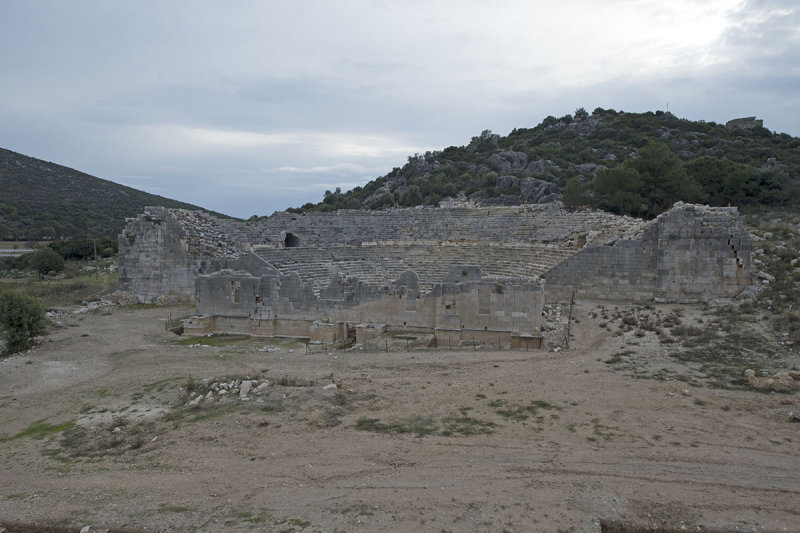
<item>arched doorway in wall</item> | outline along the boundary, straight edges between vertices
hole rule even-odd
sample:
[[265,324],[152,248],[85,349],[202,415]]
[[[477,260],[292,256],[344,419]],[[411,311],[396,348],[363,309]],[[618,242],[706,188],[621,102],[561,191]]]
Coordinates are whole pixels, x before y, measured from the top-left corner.
[[284,248],[296,247],[300,247],[300,241],[299,237],[292,233],[287,232],[284,240]]

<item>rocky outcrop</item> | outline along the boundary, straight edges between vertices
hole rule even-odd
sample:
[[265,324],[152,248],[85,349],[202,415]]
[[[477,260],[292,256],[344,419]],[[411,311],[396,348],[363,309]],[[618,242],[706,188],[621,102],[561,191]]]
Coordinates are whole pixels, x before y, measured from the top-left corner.
[[551,182],[531,177],[520,180],[520,195],[525,203],[547,203],[560,201],[562,196],[557,185]]

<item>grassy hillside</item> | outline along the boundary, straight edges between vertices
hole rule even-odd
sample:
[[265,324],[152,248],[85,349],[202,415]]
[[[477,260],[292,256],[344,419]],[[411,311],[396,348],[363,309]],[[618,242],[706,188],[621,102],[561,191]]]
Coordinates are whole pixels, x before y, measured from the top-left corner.
[[653,217],[677,200],[704,202],[713,205],[778,208],[800,206],[800,138],[774,133],[752,120],[729,126],[708,122],[681,119],[668,112],[629,113],[598,108],[590,114],[581,108],[572,115],[549,117],[533,128],[519,128],[504,136],[485,131],[465,145],[411,156],[404,166],[351,191],[327,191],[321,203],[305,205],[292,211],[320,210],[325,211],[346,208],[377,209],[398,206],[435,205],[447,197],[471,200],[482,205],[510,205],[541,202],[561,198],[569,205],[588,205],[622,213]]
[[124,219],[142,212],[144,205],[163,205],[169,207],[200,209],[199,207],[151,194],[102,179],[59,165],[47,162],[0,148],[0,240],[32,240],[71,237],[115,237],[124,223]]

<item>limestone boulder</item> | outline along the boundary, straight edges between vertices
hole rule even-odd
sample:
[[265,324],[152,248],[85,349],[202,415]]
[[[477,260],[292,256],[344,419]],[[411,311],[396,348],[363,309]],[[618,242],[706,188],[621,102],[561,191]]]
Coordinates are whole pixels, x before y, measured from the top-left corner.
[[607,168],[606,166],[594,163],[586,163],[582,164],[576,165],[576,168],[585,176],[596,176],[597,172]]
[[528,157],[525,153],[508,150],[494,154],[488,158],[490,163],[500,174],[516,172],[524,170],[528,163]]
[[117,290],[113,292],[110,296],[110,300],[117,305],[126,306],[134,305],[140,302],[137,296],[134,292],[130,291]]
[[536,175],[541,175],[550,173],[550,170],[558,169],[558,165],[552,161],[548,159],[542,159],[529,162],[526,168],[529,174]]
[[520,180],[520,196],[525,203],[547,203],[562,199],[558,186],[554,183],[531,177]]
[[512,175],[504,175],[497,178],[496,187],[501,190],[510,189],[520,184],[520,178]]

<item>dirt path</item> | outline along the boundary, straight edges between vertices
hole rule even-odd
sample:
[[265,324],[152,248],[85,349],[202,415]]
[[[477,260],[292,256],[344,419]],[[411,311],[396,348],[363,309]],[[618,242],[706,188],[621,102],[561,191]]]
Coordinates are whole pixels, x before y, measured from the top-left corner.
[[[602,320],[581,309],[571,349],[563,352],[427,352],[393,353],[335,352],[309,355],[292,343],[252,340],[211,347],[177,345],[163,327],[170,309],[117,309],[71,317],[33,351],[0,362],[0,520],[158,530],[451,531],[600,531],[600,519],[660,527],[752,531],[800,531],[800,435],[785,413],[799,408],[795,396],[693,387],[677,380],[632,379],[604,362],[626,342],[597,325]],[[267,393],[244,400],[224,399],[190,410],[180,388],[192,378],[250,377],[271,382]],[[635,349],[658,358],[658,346],[642,342]],[[137,438],[113,444],[115,435],[135,434]],[[335,381],[337,390],[322,388]]]

